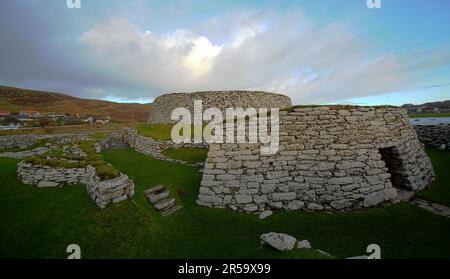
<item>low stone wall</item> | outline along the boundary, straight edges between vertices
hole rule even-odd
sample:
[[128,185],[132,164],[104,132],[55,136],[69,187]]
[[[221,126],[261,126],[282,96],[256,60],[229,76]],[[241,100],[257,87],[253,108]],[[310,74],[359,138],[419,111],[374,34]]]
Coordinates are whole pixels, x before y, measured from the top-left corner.
[[39,187],[55,187],[63,185],[85,184],[89,181],[90,177],[95,176],[95,168],[88,166],[85,168],[73,168],[69,169],[61,168],[53,168],[48,166],[36,165],[29,163],[20,162],[18,165],[17,174],[23,183],[27,185],[35,185]]
[[34,134],[14,135],[0,136],[0,149],[7,149],[16,148],[25,149],[30,147],[35,144],[38,140],[45,139],[51,139],[54,144],[68,144],[87,139],[89,137],[89,133],[78,133],[74,134],[58,134],[46,135]]
[[425,146],[439,149],[440,150],[450,150],[450,125],[415,125],[414,128],[417,134],[420,141],[425,144]]
[[148,155],[150,155],[160,160],[163,160],[188,164],[184,162],[179,160],[168,158],[161,154],[162,151],[167,148],[179,148],[183,147],[204,148],[208,147],[208,143],[193,144],[195,143],[190,144],[186,143],[182,144],[176,144],[171,141],[159,141],[154,139],[150,137],[146,137],[139,135],[138,131],[130,128],[124,128],[121,133],[123,142],[138,152]]
[[38,147],[36,148],[31,150],[27,150],[15,152],[2,152],[0,153],[0,157],[12,158],[17,159],[23,159],[34,156],[38,156],[46,153],[51,149],[47,147]]
[[203,100],[203,110],[212,107],[216,107],[224,111],[227,108],[239,107],[240,108],[247,108],[251,107],[256,109],[261,108],[286,108],[292,106],[291,99],[287,96],[273,93],[257,91],[213,91],[209,92],[175,93],[162,95],[155,99],[151,107],[148,120],[148,123],[152,124],[163,123],[173,123],[178,121],[171,120],[172,111],[177,108],[182,107],[189,109],[193,113],[194,100]]
[[134,189],[134,182],[127,175],[122,174],[118,177],[114,178],[110,180],[101,181],[95,176],[91,177],[87,184],[87,191],[90,196],[99,207],[103,209],[110,203],[117,203],[125,200],[132,197],[135,194]]
[[24,149],[29,147],[36,143],[38,140],[46,138],[50,138],[53,136],[49,135],[39,135],[29,134],[26,134],[22,135],[14,135],[0,136],[0,149],[4,149],[17,148]]
[[349,210],[375,206],[381,203],[393,201],[397,195],[396,187],[417,191],[427,186],[435,175],[430,161],[419,142],[405,110],[396,108],[360,107],[348,109],[318,107],[314,108],[300,108],[280,112],[280,149],[276,155],[261,155],[260,144],[211,144],[209,150],[197,202],[200,205],[211,207],[226,208],[244,212],[254,212],[274,209],[297,210],[301,209],[316,210]]
[[122,131],[122,138],[125,143],[138,152],[148,155],[150,155],[158,159],[165,159],[165,157],[161,155],[161,151],[167,147],[167,143],[165,142],[155,140],[150,137],[146,137],[139,135],[138,131],[130,128],[124,128]]
[[122,133],[120,132],[111,132],[106,138],[99,142],[95,144],[95,149],[97,153],[101,153],[102,151],[118,147],[122,147],[125,144],[123,140]]
[[18,164],[17,175],[25,185],[31,185],[39,187],[60,187],[66,185],[85,184],[87,192],[92,199],[99,207],[103,209],[110,203],[117,203],[133,196],[134,194],[134,182],[130,179],[126,175],[122,174],[114,179],[101,181],[95,172],[95,168],[88,166],[85,168],[74,168],[70,169],[60,168],[53,168],[48,166],[34,165],[30,163],[21,162]]

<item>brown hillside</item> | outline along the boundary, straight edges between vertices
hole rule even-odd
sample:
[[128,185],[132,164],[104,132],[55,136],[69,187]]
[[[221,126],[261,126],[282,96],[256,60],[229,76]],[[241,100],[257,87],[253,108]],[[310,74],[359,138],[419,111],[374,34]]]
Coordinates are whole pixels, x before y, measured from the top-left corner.
[[148,114],[151,104],[137,104],[119,103],[89,99],[82,99],[59,93],[40,91],[0,86],[0,112],[36,111],[41,112],[46,112],[67,113],[71,115],[75,115],[79,113],[96,116],[104,116],[109,115],[113,121],[122,122],[143,122],[147,120]]

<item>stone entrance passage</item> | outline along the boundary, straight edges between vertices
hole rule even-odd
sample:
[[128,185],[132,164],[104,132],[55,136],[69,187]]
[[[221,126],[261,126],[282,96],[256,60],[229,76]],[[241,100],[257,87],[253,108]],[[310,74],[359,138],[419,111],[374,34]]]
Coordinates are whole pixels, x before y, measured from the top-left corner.
[[388,148],[383,148],[379,149],[382,159],[386,165],[387,171],[391,176],[390,180],[393,186],[397,189],[398,195],[398,199],[404,201],[410,200],[414,197],[414,193],[408,179],[407,172],[401,159],[398,150],[394,147],[390,147]]

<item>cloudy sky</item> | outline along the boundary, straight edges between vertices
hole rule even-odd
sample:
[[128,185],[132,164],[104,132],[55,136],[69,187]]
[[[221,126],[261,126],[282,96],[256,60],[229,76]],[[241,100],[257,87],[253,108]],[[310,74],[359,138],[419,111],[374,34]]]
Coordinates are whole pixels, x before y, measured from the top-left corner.
[[69,9],[65,0],[0,0],[0,84],[4,85],[62,92],[81,97],[128,102],[149,102],[162,93],[231,89],[255,89],[287,94],[298,104],[341,103],[372,104],[401,104],[450,99],[450,0],[381,0],[381,9],[368,9],[366,0],[254,1],[209,1],[81,0],[81,9]]

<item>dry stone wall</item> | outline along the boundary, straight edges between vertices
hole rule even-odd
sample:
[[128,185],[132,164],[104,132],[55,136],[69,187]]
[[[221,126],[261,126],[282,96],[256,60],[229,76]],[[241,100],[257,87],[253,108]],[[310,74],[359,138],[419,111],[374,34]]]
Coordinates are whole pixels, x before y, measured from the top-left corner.
[[35,144],[38,140],[51,137],[51,135],[41,135],[29,134],[26,134],[22,135],[13,135],[1,136],[0,139],[0,149],[18,148],[23,149],[27,148]]
[[442,150],[450,150],[450,125],[418,125],[414,127],[417,133],[419,140],[423,143],[428,147],[436,148]]
[[12,135],[0,136],[0,148],[5,150],[13,148],[25,149],[30,147],[34,145],[38,140],[44,139],[48,139],[54,144],[67,144],[88,139],[89,137],[89,133],[77,133],[73,134],[50,134],[46,135],[34,134]]
[[101,181],[97,176],[91,176],[87,184],[87,191],[90,196],[95,203],[101,208],[105,208],[109,203],[117,203],[125,200],[132,197],[135,194],[134,189],[134,181],[130,179],[127,175],[122,174],[115,178],[108,180]]
[[18,165],[17,173],[22,182],[27,185],[35,185],[39,187],[56,187],[62,185],[86,184],[91,176],[95,175],[95,168],[88,166],[85,168],[53,168],[48,166],[36,165],[30,163],[20,162]]
[[[176,144],[172,141],[159,141],[154,139],[150,137],[146,137],[139,135],[138,131],[134,129],[128,128],[124,128],[121,133],[122,139],[124,143],[128,145],[132,148],[141,153],[152,156],[160,160],[164,160],[186,164],[189,164],[185,162],[165,157],[161,152],[167,148],[177,148],[186,147],[201,148],[205,148],[209,145],[204,142],[199,144],[193,143]],[[203,165],[203,163],[198,163],[200,164],[195,164],[196,166]]]
[[364,107],[357,107],[350,109],[317,107],[315,108],[300,108],[280,112],[280,149],[276,155],[260,155],[260,144],[211,144],[207,158],[197,201],[199,205],[211,207],[226,208],[244,212],[259,212],[270,209],[300,210],[346,210],[370,207],[396,199],[397,193],[395,186],[415,191],[422,189],[433,179],[434,175],[431,163],[418,139],[405,110],[396,108]]
[[101,180],[96,174],[95,168],[91,166],[84,168],[56,168],[28,163],[21,162],[18,164],[17,175],[24,184],[39,187],[60,187],[66,185],[85,184],[88,193],[92,199],[99,207],[103,209],[110,203],[117,203],[133,196],[134,194],[134,182],[127,175],[121,174],[117,177],[109,180]]
[[172,111],[177,108],[182,107],[189,109],[193,113],[194,100],[203,100],[203,110],[212,107],[216,107],[222,110],[233,107],[248,108],[284,108],[292,106],[292,103],[289,97],[283,95],[272,93],[256,91],[214,91],[210,92],[176,93],[163,95],[155,99],[150,110],[148,124],[171,123],[177,122],[171,120]]

